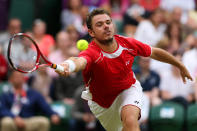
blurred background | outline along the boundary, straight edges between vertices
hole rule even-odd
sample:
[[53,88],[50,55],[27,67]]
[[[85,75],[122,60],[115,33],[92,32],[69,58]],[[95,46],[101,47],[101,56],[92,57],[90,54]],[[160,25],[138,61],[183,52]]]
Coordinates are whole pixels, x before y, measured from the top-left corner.
[[[21,76],[10,69],[7,59],[7,48],[9,39],[14,33],[25,32],[32,36],[45,56],[51,61],[58,64],[71,56],[77,56],[80,52],[76,47],[77,40],[84,39],[91,41],[87,31],[86,22],[85,24],[87,14],[95,8],[104,8],[110,12],[118,34],[134,38],[153,47],[161,48],[167,51],[183,62],[191,74],[195,81],[197,78],[197,0],[0,0],[0,95],[1,93],[0,114],[1,121],[0,130],[7,131],[9,126],[14,123],[19,126],[10,128],[9,131],[15,131],[20,130],[20,125],[16,123],[15,117],[19,117],[22,121],[35,116],[43,116],[49,119],[49,125],[44,129],[54,131],[104,131],[101,125],[91,113],[87,106],[87,102],[80,98],[81,93],[84,88],[81,72],[71,74],[68,78],[58,76],[52,69],[44,68],[30,74],[24,74]],[[197,131],[197,85],[196,81],[183,84],[178,70],[170,65],[142,57],[136,57],[133,68],[137,78],[141,83],[144,93],[144,102],[141,119],[139,120],[142,131],[160,131],[164,130],[183,131]],[[13,115],[13,106],[15,102],[15,93],[13,89],[15,85],[13,81],[13,75],[24,78],[23,84],[39,93],[50,107],[53,112],[52,114],[48,113],[50,109],[48,111],[44,110],[39,102],[28,110],[23,110],[23,106],[17,115]],[[12,119],[8,122],[3,120],[8,117]],[[30,115],[23,115],[23,111],[32,114]],[[26,99],[32,99],[28,94]],[[40,106],[40,110],[33,109]],[[59,117],[52,117],[55,113]],[[28,103],[21,103],[24,105]]]

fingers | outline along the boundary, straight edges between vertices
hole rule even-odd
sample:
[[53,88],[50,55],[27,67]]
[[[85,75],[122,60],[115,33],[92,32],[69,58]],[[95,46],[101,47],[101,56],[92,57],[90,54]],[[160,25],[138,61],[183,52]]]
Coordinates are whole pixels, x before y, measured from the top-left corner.
[[182,79],[185,84],[188,80],[193,81],[193,79],[190,74],[186,67],[183,65],[181,66],[179,67],[181,68],[179,68]]
[[61,71],[55,70],[55,72],[62,76],[63,76],[67,77],[70,73],[69,72],[68,64],[67,63],[63,63],[59,65],[63,67],[64,67],[64,71],[63,72]]
[[184,83],[186,83],[186,79],[187,80],[193,81],[193,79],[189,73],[188,71],[184,72],[181,72],[181,76]]
[[188,77],[192,82],[193,80],[193,79],[191,75],[189,73],[189,77]]
[[186,70],[186,78],[189,80],[193,81],[193,79],[189,72]]
[[192,81],[193,81],[193,78],[189,75],[187,78]]

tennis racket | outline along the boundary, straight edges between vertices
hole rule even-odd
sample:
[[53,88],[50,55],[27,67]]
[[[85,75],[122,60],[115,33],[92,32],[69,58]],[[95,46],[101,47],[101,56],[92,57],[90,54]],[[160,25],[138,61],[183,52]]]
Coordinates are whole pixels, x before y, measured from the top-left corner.
[[39,48],[35,41],[28,35],[24,33],[18,33],[16,34],[15,34],[10,38],[8,48],[7,54],[8,60],[12,68],[20,72],[25,73],[30,73],[36,70],[40,67],[50,67],[60,72],[62,72],[64,71],[64,67],[60,66],[62,65],[54,64],[48,60],[46,58],[42,53]]

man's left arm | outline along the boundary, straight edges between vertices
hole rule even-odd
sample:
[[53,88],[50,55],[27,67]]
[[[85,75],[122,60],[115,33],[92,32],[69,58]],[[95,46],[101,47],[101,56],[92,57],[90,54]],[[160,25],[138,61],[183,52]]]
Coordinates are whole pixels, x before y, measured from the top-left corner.
[[168,63],[177,67],[178,69],[179,67],[180,73],[184,83],[186,83],[186,78],[192,80],[192,78],[185,66],[178,60],[172,55],[166,51],[162,49],[158,48],[152,47],[152,52],[150,57],[153,59],[163,62]]

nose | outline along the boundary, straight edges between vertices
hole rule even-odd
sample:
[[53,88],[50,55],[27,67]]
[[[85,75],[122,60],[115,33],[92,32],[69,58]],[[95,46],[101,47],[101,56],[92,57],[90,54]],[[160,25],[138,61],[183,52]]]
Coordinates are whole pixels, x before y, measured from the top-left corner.
[[109,24],[105,23],[104,24],[104,29],[108,29],[109,28]]

